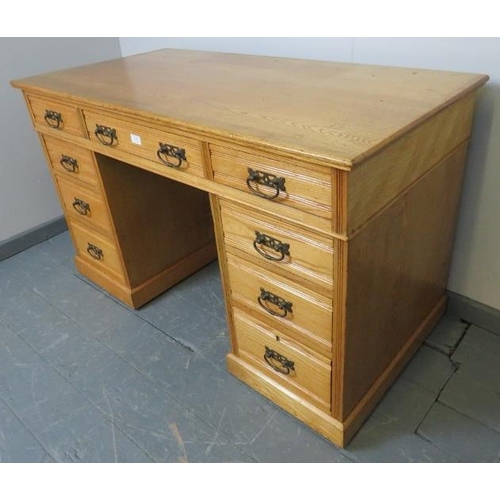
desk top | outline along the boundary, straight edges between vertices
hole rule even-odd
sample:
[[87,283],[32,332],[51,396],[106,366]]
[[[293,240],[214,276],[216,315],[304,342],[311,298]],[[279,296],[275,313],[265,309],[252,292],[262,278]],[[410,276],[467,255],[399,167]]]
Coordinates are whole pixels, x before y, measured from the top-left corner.
[[32,77],[12,82],[15,87],[33,91],[40,91],[117,111],[124,111],[148,118],[158,119],[182,128],[211,135],[229,137],[247,144],[260,145],[312,157],[346,167],[358,164],[427,118],[487,81],[488,77],[484,75],[280,58],[165,49],[152,52]]

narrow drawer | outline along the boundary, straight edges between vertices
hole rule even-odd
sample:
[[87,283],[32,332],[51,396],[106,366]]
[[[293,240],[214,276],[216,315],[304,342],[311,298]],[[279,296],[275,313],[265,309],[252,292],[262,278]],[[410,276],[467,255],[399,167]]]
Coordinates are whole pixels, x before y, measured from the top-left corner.
[[43,139],[49,158],[50,158],[51,166],[56,174],[63,175],[86,183],[94,187],[98,186],[97,174],[91,151],[68,142],[44,135]]
[[123,271],[120,258],[117,249],[111,240],[101,235],[97,234],[74,220],[68,220],[69,225],[76,249],[79,256],[99,269],[118,278],[123,282]]
[[251,210],[226,200],[220,200],[222,219],[225,241],[229,251],[231,247],[241,250],[257,259],[277,272],[283,271],[292,273],[321,286],[329,292],[333,291],[333,239],[320,236],[296,226],[281,221],[256,210]]
[[85,134],[78,108],[49,99],[28,96],[28,101],[34,118],[35,126],[49,127],[52,130],[64,132],[76,136],[85,136]]
[[331,363],[303,349],[276,330],[271,329],[259,321],[251,318],[236,308],[234,312],[235,329],[239,356],[249,361],[284,387],[322,407],[329,411],[331,402]]
[[56,175],[56,181],[59,187],[63,204],[67,215],[83,220],[104,231],[110,235],[112,234],[112,229],[108,211],[104,202],[100,196],[78,185],[68,181]]
[[142,126],[111,116],[85,111],[84,113],[87,130],[91,141],[106,145],[111,149],[129,153],[152,161],[165,169],[171,168],[190,173],[200,177],[204,177],[201,147],[200,142],[174,134]]
[[227,256],[231,294],[234,302],[242,304],[262,317],[262,319],[281,331],[286,331],[301,343],[320,351],[327,357],[331,357],[332,337],[332,302],[324,297],[293,282],[277,275],[261,269],[241,259],[228,254]]
[[264,198],[268,198],[273,202],[296,208],[327,219],[332,219],[332,178],[331,169],[317,166],[313,167],[307,167],[295,165],[289,163],[219,146],[211,145],[211,156],[215,181]]

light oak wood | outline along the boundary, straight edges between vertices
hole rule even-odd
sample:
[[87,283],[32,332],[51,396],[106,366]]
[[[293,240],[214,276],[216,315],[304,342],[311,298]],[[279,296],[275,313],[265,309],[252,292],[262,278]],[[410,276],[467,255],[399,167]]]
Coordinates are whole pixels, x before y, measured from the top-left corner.
[[[116,140],[112,145],[104,147],[114,150],[123,151],[152,161],[160,165],[161,169],[168,169],[175,168],[163,164],[157,154],[161,143],[184,149],[187,161],[183,160],[177,170],[184,172],[188,172],[192,175],[203,177],[204,175],[200,145],[198,141],[153,128],[145,127],[133,122],[130,116],[130,122],[108,115],[84,111],[85,121],[90,141],[101,143],[95,133],[98,124],[116,130]],[[164,157],[168,161],[177,165],[177,158]]]
[[[123,152],[86,139],[70,136],[61,132],[43,131],[36,125],[37,130],[45,137],[63,137],[66,142],[79,146],[88,148],[90,150],[162,176],[239,203],[252,209],[257,208],[264,211],[269,210],[269,201],[242,191],[230,189],[223,185],[201,177],[195,176],[177,169],[167,168],[157,162]],[[290,207],[272,204],[272,214],[301,227],[307,229],[311,228],[327,236],[332,236],[332,221]],[[345,239],[345,235],[333,233],[336,238]]]
[[[306,351],[304,347],[294,342],[278,330],[271,328],[262,322],[245,314],[235,307],[233,311],[238,350],[238,356],[255,365],[257,369],[266,373],[268,377],[276,381],[281,385],[295,392],[310,401],[329,411],[331,394],[330,387],[331,363],[328,359],[320,357],[317,353]],[[289,374],[282,374],[268,364],[264,358],[267,347],[294,363],[293,369],[289,370]],[[284,369],[280,362],[271,360],[279,369]]]
[[[49,163],[56,174],[62,177],[66,177],[73,182],[81,182],[88,185],[92,188],[97,189],[99,184],[96,168],[94,164],[92,153],[86,149],[56,138],[48,136],[41,136],[44,143],[50,160]],[[72,171],[68,172],[61,163],[64,155],[76,161],[76,168]],[[72,168],[70,163],[68,168]]]
[[[272,175],[284,179],[284,190],[279,190],[279,195],[268,202],[275,204],[282,204],[303,210],[322,217],[330,219],[332,211],[332,179],[330,169],[326,168],[307,168],[277,160],[226,148],[211,146],[211,156],[215,181],[246,192],[252,192],[246,182],[249,176],[248,169]],[[273,197],[277,194],[277,190],[255,182],[250,182],[250,186],[264,196]],[[272,210],[271,205],[267,210]]]
[[[93,231],[84,225],[76,221],[68,219],[68,226],[70,230],[78,256],[83,260],[99,269],[103,272],[111,275],[116,279],[122,282],[125,282],[123,266],[117,249],[113,241],[108,238]],[[92,258],[88,250],[91,245],[96,247],[102,253],[100,258]]]
[[[444,310],[445,289],[466,147],[470,134],[476,91],[489,77],[481,75],[209,53],[165,50],[15,81],[13,85],[22,89],[36,130],[41,134],[49,163],[67,210],[78,192],[102,203],[97,215],[109,213],[108,224],[68,213],[69,226],[78,251],[75,260],[78,270],[130,307],[138,307],[215,258],[215,233],[232,349],[227,358],[229,371],[341,447],[348,442]],[[252,194],[246,183],[249,168],[285,179],[286,191],[273,201]],[[261,288],[293,304],[286,319],[265,312],[256,301]],[[160,142],[185,149],[187,158],[177,169],[162,165],[156,154]],[[99,143],[93,132],[97,123],[117,129],[118,143],[110,147]],[[65,150],[77,155],[83,167],[78,175],[60,171],[59,159]],[[275,362],[287,361],[269,349],[296,362],[290,375],[280,374],[265,362],[266,345]],[[52,106],[64,116],[62,130],[49,128],[42,116]],[[105,258],[95,262],[85,250],[90,240],[102,245]],[[278,242],[290,245],[281,261],[272,260],[280,255]],[[267,236],[256,241],[256,231]]]
[[256,370],[253,365],[246,360],[229,353],[227,357],[227,364],[229,372],[239,379],[253,388],[264,396],[273,401],[286,411],[303,422],[340,447],[344,447],[346,443],[344,439],[344,428],[342,423],[332,417],[328,412],[321,409],[317,405],[298,395],[295,390],[291,390],[279,383],[270,376],[270,371],[265,371]]
[[91,225],[113,238],[113,232],[107,207],[102,197],[93,192],[58,175],[56,175],[56,182],[59,188],[60,196],[66,215],[70,217]]
[[157,51],[14,81],[13,85],[30,91],[49,92],[53,95],[100,107],[108,111],[133,112],[146,120],[166,122],[179,128],[218,137],[275,152],[287,152],[293,156],[305,156],[315,163],[327,162],[347,166],[359,163],[464,95],[484,84],[488,76],[405,68],[398,68],[268,57],[164,49]]
[[396,356],[411,335],[425,319],[428,313],[444,296],[452,244],[466,147],[464,143],[429,172],[414,188],[402,195],[378,217],[374,219],[348,243],[346,336],[345,340],[343,386],[343,419],[348,416],[370,387]]
[[[275,328],[284,332],[298,342],[315,349],[321,354],[331,359],[332,339],[332,302],[314,291],[300,286],[292,281],[269,272],[242,259],[228,253],[227,258],[228,262],[229,282],[233,302],[249,309],[250,313]],[[261,289],[273,293],[291,304],[291,311],[280,309],[273,302],[262,300],[262,307],[258,300],[261,295]],[[267,311],[264,307],[270,309],[275,315]]]
[[431,168],[441,161],[447,154],[469,138],[475,101],[475,94],[469,94],[458,101],[398,140],[380,153],[372,157],[361,166],[351,172],[348,179],[347,210],[348,232],[352,234],[407,189]]
[[[240,206],[221,199],[222,219],[226,244],[229,249],[234,247],[258,259],[263,266],[267,266],[277,273],[291,273],[308,281],[311,287],[314,284],[324,289],[327,296],[332,293],[334,280],[333,271],[333,240],[273,218],[266,214]],[[257,232],[289,245],[289,255],[285,255],[282,261],[272,261],[258,253],[254,246]],[[281,254],[262,244],[256,244],[261,251],[275,258],[280,258]]]
[[215,234],[217,245],[219,267],[222,279],[224,300],[228,329],[230,344],[230,352],[237,352],[237,341],[234,327],[233,310],[231,302],[231,294],[229,285],[229,277],[227,257],[226,247],[224,239],[224,232],[222,224],[220,201],[215,195],[210,194],[210,201],[214,224]]
[[[51,129],[51,130],[68,134],[80,136],[84,136],[84,131],[82,128],[78,108],[75,106],[70,106],[57,100],[47,99],[42,99],[35,97],[28,97],[28,101],[36,124],[44,129]],[[61,120],[58,128],[50,128],[45,118],[47,111],[52,111],[61,114]],[[58,121],[53,121],[55,125]]]
[[446,297],[443,296],[433,308],[425,319],[409,337],[406,343],[381,374],[352,411],[347,419],[343,422],[344,430],[344,440],[347,444],[352,438],[373,409],[420,346],[421,344],[436,325],[444,313],[446,308]]
[[[208,247],[207,260],[199,263],[201,267],[216,258],[213,226],[208,197],[206,193],[155,175],[134,168],[127,164],[98,154],[96,157],[110,210],[113,215],[114,224],[130,286],[133,289],[203,248]],[[187,200],[188,204],[181,213],[178,209]],[[187,277],[179,275],[179,279]]]

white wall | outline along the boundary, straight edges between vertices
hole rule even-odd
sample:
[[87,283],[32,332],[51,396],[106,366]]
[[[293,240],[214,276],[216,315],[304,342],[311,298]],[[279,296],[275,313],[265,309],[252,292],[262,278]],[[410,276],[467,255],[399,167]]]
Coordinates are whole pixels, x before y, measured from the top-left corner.
[[326,60],[484,73],[489,74],[491,79],[481,93],[478,103],[461,206],[449,285],[449,289],[500,310],[500,180],[500,62],[500,38],[490,38],[306,38],[302,39],[290,38],[119,38],[123,56],[161,48],[179,48]]
[[22,94],[19,90],[14,89],[9,85],[10,80],[50,71],[117,57],[121,56],[118,38],[0,38],[0,234],[0,242],[24,231],[62,215],[52,182],[37,136],[33,130]]

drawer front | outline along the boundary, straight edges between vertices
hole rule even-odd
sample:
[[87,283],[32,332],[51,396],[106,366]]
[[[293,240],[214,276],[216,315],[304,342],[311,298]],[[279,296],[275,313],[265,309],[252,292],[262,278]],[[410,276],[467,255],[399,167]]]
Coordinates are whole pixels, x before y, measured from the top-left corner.
[[159,165],[163,169],[174,169],[192,174],[200,177],[204,177],[203,163],[200,143],[196,140],[134,124],[114,117],[86,111],[84,113],[87,130],[91,141],[106,145],[111,149],[129,153],[149,160]]
[[327,219],[332,219],[332,178],[331,169],[319,167],[307,168],[227,148],[211,145],[211,156],[215,181],[260,197],[269,199],[273,202],[296,208]]
[[231,293],[233,301],[241,304],[260,315],[262,319],[281,331],[286,331],[299,342],[313,348],[320,349],[326,357],[331,357],[332,337],[332,305],[331,301],[314,292],[302,287],[291,281],[257,267],[241,259],[228,254],[227,256]]
[[235,308],[234,317],[236,336],[239,356],[249,361],[283,386],[295,393],[329,410],[331,401],[331,363],[303,349],[284,336],[278,331],[269,328]]
[[54,172],[60,175],[64,175],[70,178],[82,181],[95,187],[98,187],[98,182],[96,169],[91,152],[86,149],[52,137],[44,136],[43,139]]
[[34,119],[36,126],[48,127],[53,130],[62,132],[81,137],[85,136],[84,128],[82,126],[82,121],[78,109],[72,106],[48,99],[28,96],[28,100]]
[[322,287],[331,293],[333,289],[333,239],[320,236],[291,224],[285,223],[255,210],[249,210],[226,200],[220,200],[223,227],[226,245],[229,251],[231,247],[241,250],[257,259],[264,264],[270,265],[275,272],[290,272]]
[[99,269],[118,278],[123,281],[123,271],[119,255],[115,246],[111,240],[92,231],[75,221],[69,220],[68,222],[77,252],[79,256]]
[[107,209],[104,202],[100,196],[80,186],[70,182],[56,175],[56,180],[60,190],[62,202],[67,215],[74,218],[80,219],[95,226],[112,236],[112,229],[110,220]]

